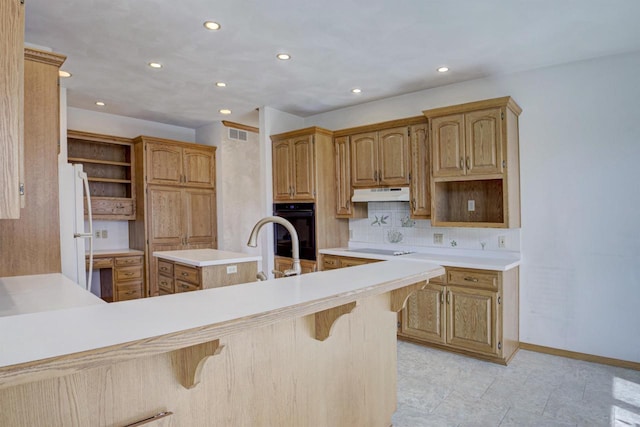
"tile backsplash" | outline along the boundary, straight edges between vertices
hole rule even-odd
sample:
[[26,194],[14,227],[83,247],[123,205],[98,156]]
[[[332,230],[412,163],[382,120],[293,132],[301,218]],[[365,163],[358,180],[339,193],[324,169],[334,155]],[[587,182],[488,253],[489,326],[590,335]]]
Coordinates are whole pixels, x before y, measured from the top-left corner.
[[[350,242],[406,247],[457,248],[462,249],[501,251],[520,251],[520,229],[468,228],[454,228],[432,227],[429,220],[415,220],[410,218],[409,202],[368,202],[368,219],[349,219]],[[435,243],[434,234],[442,234],[442,244]],[[504,248],[499,247],[500,237],[504,237]]]

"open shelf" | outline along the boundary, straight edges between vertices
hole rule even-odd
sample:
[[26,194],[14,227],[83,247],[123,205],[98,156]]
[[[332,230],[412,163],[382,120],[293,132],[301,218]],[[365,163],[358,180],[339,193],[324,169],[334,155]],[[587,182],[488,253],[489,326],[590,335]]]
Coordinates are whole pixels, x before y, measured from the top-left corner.
[[[432,221],[437,226],[497,227],[505,227],[505,213],[503,183],[503,179],[487,179],[483,180],[447,181],[434,182],[434,211]],[[473,210],[469,210],[470,200],[474,206]]]
[[[87,173],[92,200],[91,208],[94,219],[131,220],[135,219],[135,196],[132,184],[134,179],[134,160],[131,140],[125,138],[68,130],[68,162],[83,164],[83,170]],[[85,203],[85,214],[87,208]]]

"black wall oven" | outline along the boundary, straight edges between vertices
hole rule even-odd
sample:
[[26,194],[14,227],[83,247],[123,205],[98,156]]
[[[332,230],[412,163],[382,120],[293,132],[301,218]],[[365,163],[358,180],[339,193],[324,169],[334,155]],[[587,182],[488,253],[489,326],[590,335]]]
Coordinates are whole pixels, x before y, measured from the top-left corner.
[[[279,203],[274,205],[274,215],[281,217],[291,222],[298,235],[300,251],[300,259],[311,260],[316,260],[315,208],[314,203]],[[275,256],[292,257],[292,245],[290,233],[281,224],[274,224],[274,232]]]

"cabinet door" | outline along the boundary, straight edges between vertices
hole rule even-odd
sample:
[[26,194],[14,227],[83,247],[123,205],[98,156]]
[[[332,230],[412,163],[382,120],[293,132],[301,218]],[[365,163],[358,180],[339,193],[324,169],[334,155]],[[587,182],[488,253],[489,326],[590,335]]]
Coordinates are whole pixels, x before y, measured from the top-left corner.
[[410,194],[411,198],[410,203],[411,217],[418,219],[430,219],[431,209],[430,180],[430,164],[428,144],[427,125],[416,125],[411,127],[411,162],[410,185]]
[[431,148],[432,164],[433,168],[432,172],[434,177],[460,176],[465,174],[465,161],[464,157],[465,151],[464,116],[461,113],[449,116],[437,117],[431,120]]
[[305,274],[310,273],[317,271],[317,266],[316,262],[308,260],[301,260],[301,274]]
[[216,199],[214,190],[188,189],[184,189],[183,198],[185,205],[185,244],[209,244],[213,245],[216,240],[217,219],[216,218]]
[[0,99],[2,99],[2,108],[0,112],[0,140],[2,144],[2,173],[0,173],[0,219],[15,219],[20,218],[20,205],[19,182],[24,182],[20,176],[23,171],[23,134],[24,64],[24,7],[19,0],[7,0],[0,3],[0,59]]
[[274,201],[289,201],[293,195],[293,186],[291,174],[292,173],[291,166],[292,161],[290,145],[290,140],[284,140],[273,143],[272,152],[272,162],[273,166],[272,170],[273,178],[273,193]]
[[351,159],[351,182],[353,187],[367,187],[369,188],[378,186],[379,182],[378,161],[378,136],[376,132],[370,132],[361,134],[353,135],[350,137]]
[[192,187],[198,187],[213,188],[215,183],[215,156],[213,152],[207,150],[188,148],[183,148],[183,155],[184,177],[184,183]]
[[185,222],[182,189],[175,187],[148,187],[148,200],[150,215],[148,227],[149,244],[159,244],[180,245],[184,243],[184,239]]
[[148,184],[163,184],[178,185],[182,182],[183,172],[182,148],[173,146],[169,144],[155,143],[148,142],[146,146],[147,166],[146,177]]
[[486,109],[465,114],[466,140],[466,153],[465,164],[468,174],[476,175],[481,174],[502,173],[502,133],[501,108]]
[[406,308],[402,311],[401,333],[405,335],[432,342],[444,344],[446,335],[446,323],[444,298],[445,292],[445,287],[440,285],[431,284],[427,284],[425,288],[417,291],[410,295],[407,301]]
[[313,138],[312,134],[304,137],[293,138],[291,141],[292,159],[293,161],[291,165],[292,173],[293,199],[298,200],[308,200],[313,201],[315,198],[315,175],[314,170],[315,160]]
[[275,257],[274,262],[275,265],[274,268],[277,272],[274,272],[275,279],[276,278],[284,277],[283,276],[284,271],[292,268],[293,264],[292,260],[291,258],[283,257]]
[[447,344],[463,349],[494,355],[497,354],[496,331],[497,317],[496,293],[491,291],[475,289],[468,289],[449,285],[446,298],[448,307],[447,330]]
[[399,127],[378,132],[378,177],[380,185],[397,186],[404,186],[409,185],[409,172],[410,168],[409,155],[409,127]]
[[336,175],[336,215],[339,217],[350,217],[352,213],[351,204],[351,182],[350,165],[349,136],[335,138],[334,143],[334,148]]

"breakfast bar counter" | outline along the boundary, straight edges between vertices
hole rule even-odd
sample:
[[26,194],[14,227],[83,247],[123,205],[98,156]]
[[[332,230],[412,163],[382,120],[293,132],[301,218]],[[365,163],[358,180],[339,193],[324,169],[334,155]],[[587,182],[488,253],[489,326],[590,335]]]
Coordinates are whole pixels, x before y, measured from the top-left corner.
[[301,425],[388,426],[396,404],[396,315],[412,292],[425,286],[428,279],[442,275],[445,269],[436,264],[394,261],[351,268],[144,299],[11,316],[0,317],[0,406],[11,409],[0,412],[0,425],[25,426],[54,425],[127,425],[162,413],[171,416],[170,425]]

